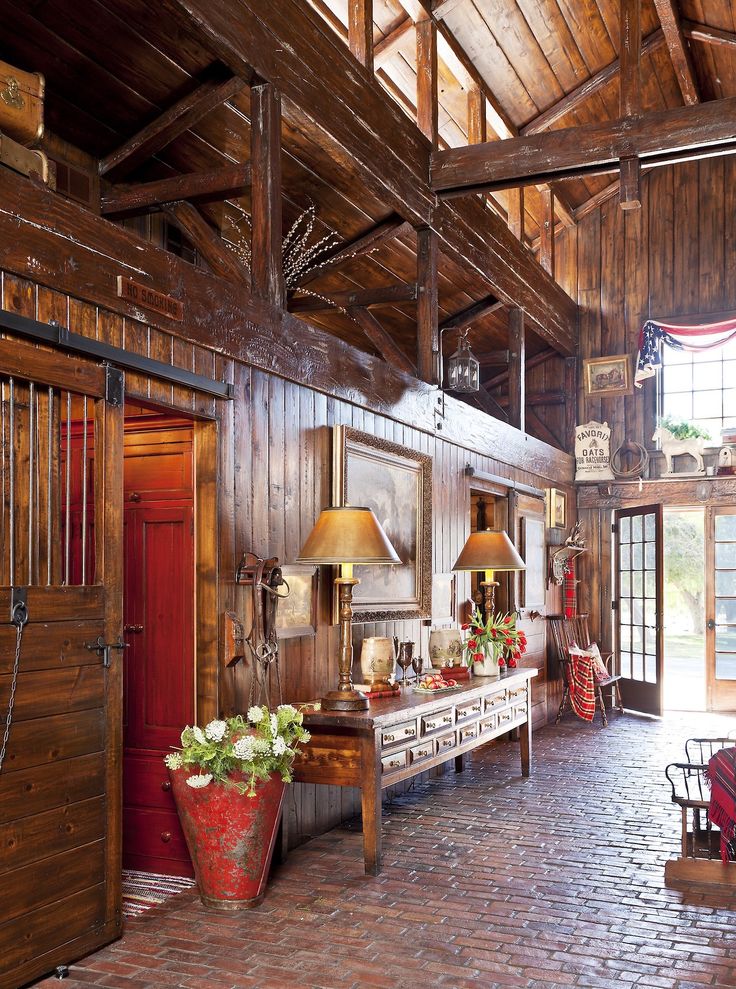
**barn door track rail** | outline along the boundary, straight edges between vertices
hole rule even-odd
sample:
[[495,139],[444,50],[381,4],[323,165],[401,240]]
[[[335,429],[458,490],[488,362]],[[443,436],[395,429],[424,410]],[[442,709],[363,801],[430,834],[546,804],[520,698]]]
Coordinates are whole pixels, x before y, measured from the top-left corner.
[[0,329],[5,330],[79,354],[114,365],[119,368],[144,374],[223,399],[232,400],[234,396],[234,387],[232,383],[218,381],[182,368],[178,368],[158,360],[133,353],[119,347],[74,333],[53,320],[47,323],[0,309]]

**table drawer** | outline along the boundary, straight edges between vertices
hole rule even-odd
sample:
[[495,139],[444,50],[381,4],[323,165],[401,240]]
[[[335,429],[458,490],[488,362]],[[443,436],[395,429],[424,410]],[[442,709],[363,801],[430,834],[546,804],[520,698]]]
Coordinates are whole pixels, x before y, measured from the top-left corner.
[[501,690],[485,698],[485,709],[486,711],[498,709],[507,703],[507,690]]
[[523,703],[514,705],[513,710],[513,716],[514,720],[527,716],[528,707],[527,703]]
[[479,725],[481,734],[488,732],[493,731],[497,728],[498,720],[496,713],[482,719],[481,720]]
[[421,732],[422,736],[429,734],[433,732],[453,726],[454,722],[454,713],[452,707],[435,713],[422,716],[421,721]]
[[507,709],[509,710],[502,711],[498,713],[498,719],[497,726],[499,728],[505,724],[510,723],[513,719],[513,713],[511,709]]
[[479,726],[478,722],[474,722],[458,729],[458,741],[461,745],[471,739],[478,737],[479,731],[478,732]]
[[382,747],[386,748],[393,745],[411,740],[417,738],[417,726],[416,721],[411,721],[384,729],[382,733]]
[[481,714],[483,706],[483,698],[478,698],[470,702],[460,705],[456,709],[456,718],[458,722]]
[[527,700],[527,690],[526,685],[525,686],[508,691],[508,699],[510,703],[515,704]]
[[407,758],[408,752],[404,750],[382,758],[381,761],[382,771],[384,774],[397,771],[406,768],[407,762]]
[[432,757],[435,753],[434,747],[435,743],[435,739],[426,739],[425,741],[409,749],[409,762],[413,764]]
[[437,753],[441,754],[456,747],[456,736],[454,731],[440,736],[436,739]]

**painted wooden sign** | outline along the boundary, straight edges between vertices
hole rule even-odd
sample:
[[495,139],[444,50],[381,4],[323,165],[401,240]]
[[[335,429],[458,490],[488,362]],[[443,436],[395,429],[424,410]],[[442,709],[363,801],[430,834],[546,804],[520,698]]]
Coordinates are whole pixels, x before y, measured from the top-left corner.
[[575,482],[581,482],[590,481],[594,482],[614,479],[610,464],[610,438],[611,430],[607,423],[602,423],[594,421],[575,426],[575,451],[576,469]]
[[117,276],[117,296],[134,304],[166,316],[177,321],[182,321],[184,317],[184,306],[180,301],[155,289],[123,276]]

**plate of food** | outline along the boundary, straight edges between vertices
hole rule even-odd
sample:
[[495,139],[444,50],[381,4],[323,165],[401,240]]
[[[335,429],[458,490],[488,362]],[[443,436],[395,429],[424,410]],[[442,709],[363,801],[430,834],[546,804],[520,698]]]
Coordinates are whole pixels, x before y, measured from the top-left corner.
[[424,675],[413,687],[413,691],[424,693],[436,693],[456,689],[459,685],[457,681],[453,679],[445,679],[440,673]]

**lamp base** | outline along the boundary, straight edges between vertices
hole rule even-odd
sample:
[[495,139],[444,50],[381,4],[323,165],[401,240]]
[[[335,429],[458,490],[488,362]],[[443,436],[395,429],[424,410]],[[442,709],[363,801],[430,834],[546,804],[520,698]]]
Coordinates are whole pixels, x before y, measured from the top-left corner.
[[331,711],[353,711],[368,710],[369,706],[369,700],[365,695],[354,689],[348,690],[336,690],[328,692],[325,696],[321,698],[321,709]]

